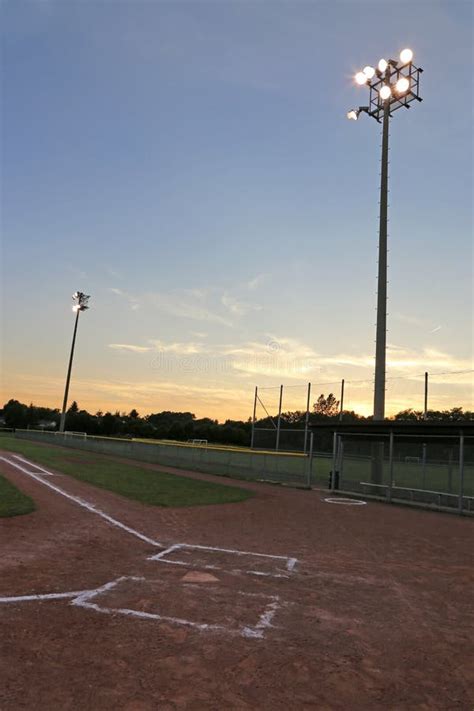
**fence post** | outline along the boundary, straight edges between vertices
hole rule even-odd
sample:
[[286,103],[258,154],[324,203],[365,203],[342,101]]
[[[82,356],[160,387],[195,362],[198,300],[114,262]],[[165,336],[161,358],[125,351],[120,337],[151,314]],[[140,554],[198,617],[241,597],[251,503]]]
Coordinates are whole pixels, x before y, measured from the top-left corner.
[[338,484],[337,488],[341,490],[343,476],[344,458],[344,442],[341,435],[337,438],[339,439],[338,446]]
[[278,417],[277,423],[276,444],[275,448],[277,452],[279,449],[280,434],[281,418],[282,403],[283,391],[283,385],[281,385],[280,388],[279,404]]
[[312,432],[310,433],[309,452],[308,458],[307,481],[307,485],[309,489],[311,489],[312,481],[312,475],[313,453],[313,449],[314,433]]
[[255,448],[254,447],[255,426],[256,420],[256,410],[257,402],[258,390],[258,386],[256,386],[255,389],[254,401],[253,412],[252,424],[251,435],[251,449]]
[[[426,467],[427,451],[427,447],[426,443],[423,443],[422,448],[422,489],[426,490]],[[424,409],[423,420],[427,421],[428,397],[428,372],[425,372],[424,377]]]
[[330,487],[331,491],[334,491],[335,477],[335,473],[337,464],[338,444],[338,435],[336,430],[333,435],[333,457],[332,464],[331,483]]
[[464,435],[462,430],[460,434],[459,449],[459,505],[458,510],[461,515],[463,511],[463,504],[464,482]]
[[307,440],[309,421],[310,400],[311,390],[311,384],[309,381],[308,385],[307,396],[307,400],[305,420],[304,441],[304,446],[303,450],[306,455],[307,447]]
[[344,391],[345,381],[346,380],[342,379],[341,384],[340,406],[339,420],[342,421],[343,416],[344,402]]
[[389,450],[389,480],[388,497],[388,501],[391,502],[392,498],[393,479],[394,459],[394,435],[393,430],[390,431]]
[[429,376],[428,372],[425,372],[424,378],[424,418],[422,419],[426,420],[427,418],[428,402],[428,380]]

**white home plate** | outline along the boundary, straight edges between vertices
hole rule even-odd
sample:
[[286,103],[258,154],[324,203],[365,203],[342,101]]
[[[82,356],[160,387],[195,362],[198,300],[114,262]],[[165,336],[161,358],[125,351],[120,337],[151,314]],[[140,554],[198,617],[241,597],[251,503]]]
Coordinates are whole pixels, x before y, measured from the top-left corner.
[[209,583],[218,582],[218,578],[211,574],[203,572],[195,571],[190,571],[181,578],[182,582],[197,583]]

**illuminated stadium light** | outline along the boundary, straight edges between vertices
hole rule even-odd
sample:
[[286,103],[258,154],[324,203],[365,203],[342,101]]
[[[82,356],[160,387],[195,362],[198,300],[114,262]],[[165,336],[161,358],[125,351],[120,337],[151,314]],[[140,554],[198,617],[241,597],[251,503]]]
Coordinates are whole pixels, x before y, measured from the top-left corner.
[[367,86],[369,93],[369,106],[349,110],[346,115],[349,120],[357,120],[362,110],[382,125],[382,147],[380,196],[377,311],[374,399],[373,420],[381,420],[385,419],[387,308],[387,252],[388,192],[388,164],[389,122],[394,112],[401,108],[409,109],[414,101],[422,102],[419,92],[422,69],[413,64],[413,51],[407,48],[399,54],[400,62],[392,59],[380,59],[376,71],[371,65],[367,65],[362,72],[358,72],[355,76],[356,83],[361,86]]
[[72,309],[76,314],[73,335],[68,367],[66,381],[63,403],[60,422],[59,432],[64,432],[65,430],[67,404],[69,389],[72,367],[79,317],[80,313],[88,309],[89,308],[88,303],[90,296],[82,292],[77,291],[72,295],[73,303]]
[[402,64],[406,64],[412,61],[413,57],[413,52],[411,49],[407,48],[401,51],[399,57]]

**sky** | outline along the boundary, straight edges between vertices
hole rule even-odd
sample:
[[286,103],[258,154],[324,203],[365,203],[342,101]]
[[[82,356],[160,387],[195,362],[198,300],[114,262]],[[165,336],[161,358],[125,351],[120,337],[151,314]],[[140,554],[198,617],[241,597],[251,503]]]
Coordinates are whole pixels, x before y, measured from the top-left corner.
[[346,111],[367,102],[367,89],[354,86],[354,72],[411,46],[423,71],[421,86],[423,102],[395,113],[391,124],[387,413],[423,405],[423,372],[430,371],[430,407],[473,406],[472,378],[473,324],[472,179],[473,61],[472,3],[456,0],[399,2],[240,0],[189,1],[123,0],[3,0],[1,7],[2,140],[1,232],[2,236],[2,403],[11,398],[52,407],[61,406],[74,317],[70,296],[76,289],[91,295],[90,309],[81,315],[69,398],[87,410],[187,411],[221,420],[251,416],[255,385],[260,387],[259,415],[276,409],[280,383],[285,385],[283,409],[305,409],[305,384],[311,381],[313,394],[339,392],[341,378],[346,380],[344,407],[369,415],[372,409],[378,228],[380,125],[366,115],[357,122],[346,121]]

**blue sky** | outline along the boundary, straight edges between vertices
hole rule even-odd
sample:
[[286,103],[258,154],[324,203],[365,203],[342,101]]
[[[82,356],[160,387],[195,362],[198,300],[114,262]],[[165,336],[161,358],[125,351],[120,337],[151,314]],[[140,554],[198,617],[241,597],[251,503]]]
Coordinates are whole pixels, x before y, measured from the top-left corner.
[[[395,114],[391,129],[389,337],[389,410],[419,404],[420,373],[468,370],[472,365],[472,5],[468,2],[148,2],[7,1],[2,4],[2,138],[3,344],[4,396],[60,406],[71,327],[70,294],[77,289],[92,294],[91,310],[82,317],[71,395],[89,409],[184,409],[221,418],[250,415],[253,385],[337,383],[341,378],[363,382],[348,389],[349,405],[370,412],[375,309],[380,129],[373,119],[347,122],[345,111],[365,102],[365,89],[355,88],[352,74],[363,66],[409,46],[423,69],[421,105]],[[433,378],[433,404],[473,406],[470,374]]]

